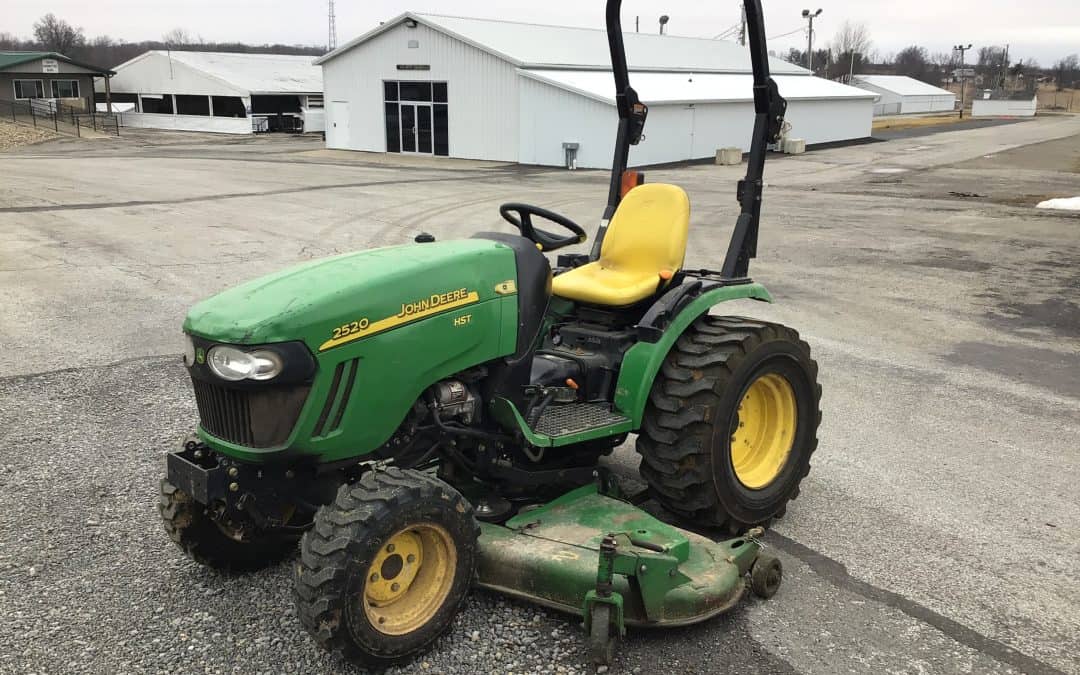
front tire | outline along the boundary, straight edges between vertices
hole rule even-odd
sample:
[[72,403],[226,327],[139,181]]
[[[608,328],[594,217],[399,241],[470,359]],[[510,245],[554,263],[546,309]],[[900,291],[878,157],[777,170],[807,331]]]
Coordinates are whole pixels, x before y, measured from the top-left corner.
[[288,533],[250,530],[230,533],[211,518],[206,508],[166,479],[160,482],[159,511],[163,525],[170,538],[193,560],[208,567],[235,572],[246,572],[269,566],[282,560],[296,550],[297,535]]
[[691,325],[673,346],[652,387],[636,447],[642,457],[640,472],[658,501],[667,509],[694,522],[712,525],[736,533],[756,525],[766,526],[785,513],[787,503],[798,495],[800,483],[810,469],[810,458],[817,446],[821,389],[817,381],[817,364],[796,331],[785,326],[742,318],[704,315]]
[[435,478],[416,471],[391,468],[367,473],[354,484],[341,486],[334,502],[319,509],[314,526],[301,540],[301,558],[294,568],[295,593],[299,620],[322,646],[341,653],[351,663],[378,670],[408,659],[425,650],[448,629],[475,577],[478,528],[471,506],[454,488]]

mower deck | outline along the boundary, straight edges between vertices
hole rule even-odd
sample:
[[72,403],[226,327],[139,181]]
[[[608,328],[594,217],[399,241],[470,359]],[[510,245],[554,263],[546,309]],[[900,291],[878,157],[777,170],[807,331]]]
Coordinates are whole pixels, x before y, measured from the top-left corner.
[[[750,536],[717,542],[667,524],[631,504],[598,493],[596,486],[584,486],[536,509],[519,514],[502,525],[481,523],[479,574],[479,586],[588,618],[589,606],[598,601],[623,607],[613,618],[616,625],[680,626],[704,621],[735,606],[745,590],[744,577],[758,557],[761,545]],[[603,588],[603,549],[614,562],[609,588]]]

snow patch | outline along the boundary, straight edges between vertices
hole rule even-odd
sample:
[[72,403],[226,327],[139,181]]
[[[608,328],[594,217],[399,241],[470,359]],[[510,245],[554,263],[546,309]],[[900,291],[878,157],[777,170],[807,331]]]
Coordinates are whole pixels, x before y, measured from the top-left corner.
[[1069,198],[1057,198],[1044,201],[1037,204],[1037,208],[1046,209],[1052,209],[1074,211],[1080,211],[1080,196]]

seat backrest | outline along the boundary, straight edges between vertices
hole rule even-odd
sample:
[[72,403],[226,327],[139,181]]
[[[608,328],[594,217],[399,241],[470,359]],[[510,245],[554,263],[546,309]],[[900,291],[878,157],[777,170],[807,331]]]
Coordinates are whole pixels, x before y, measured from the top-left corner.
[[648,183],[633,188],[622,199],[610,223],[602,244],[599,263],[604,267],[627,272],[637,271],[652,274],[675,273],[682,267],[687,243],[690,213],[689,200],[684,190],[674,185],[657,183]]

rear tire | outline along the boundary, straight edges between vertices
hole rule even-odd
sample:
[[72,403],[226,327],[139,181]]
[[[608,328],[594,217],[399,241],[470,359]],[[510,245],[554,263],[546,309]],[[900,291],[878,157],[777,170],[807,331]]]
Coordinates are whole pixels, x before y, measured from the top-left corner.
[[810,348],[794,330],[781,325],[741,318],[704,315],[688,328],[669,352],[651,389],[636,447],[642,457],[640,472],[654,497],[668,510],[695,522],[723,528],[734,534],[756,525],[768,526],[799,493],[799,485],[810,469],[810,458],[817,446],[821,389],[817,381],[817,364],[810,356]]
[[245,531],[241,540],[230,536],[206,513],[206,508],[167,480],[163,478],[160,485],[159,512],[165,529],[169,536],[191,559],[205,566],[226,571],[241,572],[251,571],[269,566],[280,561],[296,550],[299,535],[264,531]]
[[367,473],[357,483],[341,486],[335,500],[317,511],[314,527],[301,540],[301,557],[294,569],[295,594],[300,622],[323,647],[339,653],[353,663],[376,671],[406,660],[428,649],[450,626],[475,576],[478,528],[472,508],[452,486],[418,471],[391,468]]

